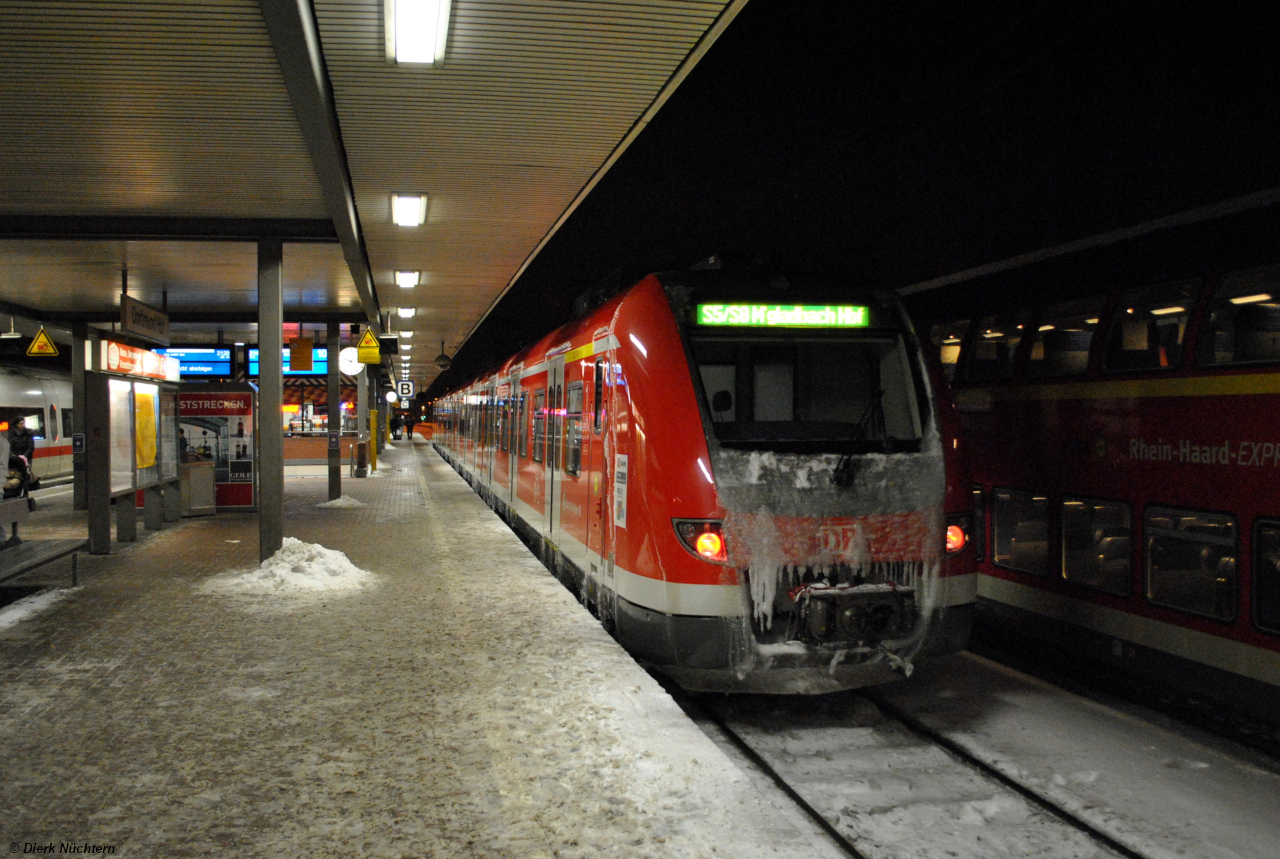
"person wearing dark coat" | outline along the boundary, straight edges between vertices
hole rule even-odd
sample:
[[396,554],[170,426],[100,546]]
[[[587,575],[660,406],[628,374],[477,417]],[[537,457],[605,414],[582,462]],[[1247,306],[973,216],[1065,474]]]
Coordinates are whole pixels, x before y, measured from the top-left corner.
[[35,481],[31,466],[34,460],[35,447],[33,435],[22,419],[18,418],[11,421],[7,436],[10,447],[9,458],[11,467],[15,464],[16,457],[25,457],[23,469],[26,473],[27,482],[34,486]]

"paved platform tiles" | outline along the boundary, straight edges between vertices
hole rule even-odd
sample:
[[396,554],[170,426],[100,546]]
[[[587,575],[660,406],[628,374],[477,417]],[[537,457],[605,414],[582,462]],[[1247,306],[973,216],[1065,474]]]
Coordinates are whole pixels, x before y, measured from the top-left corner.
[[[274,597],[234,598],[197,593],[196,586],[219,571],[256,565],[257,532],[253,516],[233,515],[187,520],[110,556],[84,560],[81,587],[48,612],[0,634],[0,838],[19,845],[71,842],[114,846],[123,856],[390,856],[395,857],[828,856],[818,836],[786,821],[621,650],[424,442],[387,453],[390,476],[344,483],[344,491],[368,506],[324,510],[326,480],[288,480],[285,534],[340,550],[379,578],[374,588],[289,605]],[[74,515],[57,527],[73,531]]]

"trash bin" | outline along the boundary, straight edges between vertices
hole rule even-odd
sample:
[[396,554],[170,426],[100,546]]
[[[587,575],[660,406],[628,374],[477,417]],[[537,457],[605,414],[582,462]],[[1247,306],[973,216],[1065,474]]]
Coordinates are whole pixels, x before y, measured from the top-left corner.
[[211,515],[216,513],[216,499],[214,469],[214,462],[210,461],[180,463],[182,516],[187,517],[192,516]]

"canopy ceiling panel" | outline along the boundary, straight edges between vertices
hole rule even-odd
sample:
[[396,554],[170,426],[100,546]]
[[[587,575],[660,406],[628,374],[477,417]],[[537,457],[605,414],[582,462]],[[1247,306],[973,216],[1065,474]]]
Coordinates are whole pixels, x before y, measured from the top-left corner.
[[[373,276],[383,308],[413,306],[418,311],[412,320],[394,320],[393,328],[420,331],[422,339],[459,344],[628,135],[723,12],[727,3],[666,0],[640,3],[587,0],[454,0],[445,60],[433,66],[396,65],[387,62],[382,0],[316,0],[315,6]],[[391,194],[427,193],[429,202],[425,226],[402,228],[391,223]],[[395,270],[422,271],[423,284],[409,291],[394,285]],[[414,378],[435,378],[428,351],[414,357]]]
[[7,0],[0,5],[0,211],[6,214],[151,215],[252,218],[327,218],[328,213],[256,0],[134,0],[109,3],[66,0]]

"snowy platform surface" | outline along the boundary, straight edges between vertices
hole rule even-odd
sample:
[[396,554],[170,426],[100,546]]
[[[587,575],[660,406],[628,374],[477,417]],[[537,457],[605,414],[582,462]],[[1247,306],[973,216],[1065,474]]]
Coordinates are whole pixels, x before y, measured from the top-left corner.
[[434,452],[422,443],[386,454],[394,468],[378,481],[344,480],[343,491],[364,506],[324,507],[326,483],[303,479],[286,484],[286,535],[342,552],[368,578],[351,588],[304,588],[291,576],[309,574],[311,560],[256,573],[257,520],[241,513],[194,519],[82,564],[81,587],[0,631],[0,826],[13,844],[111,844],[121,856],[628,857],[819,857],[836,855],[814,827],[777,809],[635,664]]

